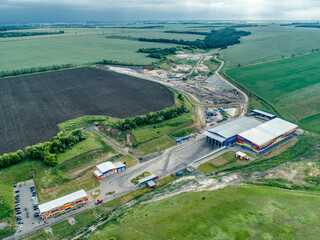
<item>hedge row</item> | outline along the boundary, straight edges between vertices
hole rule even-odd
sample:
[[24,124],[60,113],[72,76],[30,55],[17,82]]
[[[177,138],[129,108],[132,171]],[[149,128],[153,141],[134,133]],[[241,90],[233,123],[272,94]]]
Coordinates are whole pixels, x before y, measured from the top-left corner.
[[63,132],[58,133],[57,136],[53,137],[50,141],[31,146],[25,148],[25,152],[19,149],[16,153],[3,154],[0,158],[0,168],[5,168],[25,160],[30,159],[43,161],[47,166],[53,166],[57,165],[57,160],[56,153],[63,152],[75,144],[85,139],[82,130],[75,130],[64,136]]

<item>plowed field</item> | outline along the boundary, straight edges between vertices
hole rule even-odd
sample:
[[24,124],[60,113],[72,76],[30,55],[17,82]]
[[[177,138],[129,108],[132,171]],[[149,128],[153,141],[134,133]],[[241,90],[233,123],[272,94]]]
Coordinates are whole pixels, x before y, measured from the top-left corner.
[[12,152],[30,145],[46,141],[58,133],[58,124],[67,120],[85,115],[104,115],[121,118],[132,117],[163,109],[174,105],[174,96],[167,88],[154,82],[148,81],[133,77],[112,72],[91,68],[78,68],[76,69],[67,70],[10,78],[0,79],[0,154],[7,152]]

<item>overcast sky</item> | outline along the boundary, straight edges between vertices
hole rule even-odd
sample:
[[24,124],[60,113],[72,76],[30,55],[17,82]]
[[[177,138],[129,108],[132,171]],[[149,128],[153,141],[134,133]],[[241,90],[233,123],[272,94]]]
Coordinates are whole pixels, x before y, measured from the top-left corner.
[[68,22],[91,21],[120,21],[143,20],[320,20],[320,0],[0,0],[0,23],[11,22],[21,23],[32,22]]

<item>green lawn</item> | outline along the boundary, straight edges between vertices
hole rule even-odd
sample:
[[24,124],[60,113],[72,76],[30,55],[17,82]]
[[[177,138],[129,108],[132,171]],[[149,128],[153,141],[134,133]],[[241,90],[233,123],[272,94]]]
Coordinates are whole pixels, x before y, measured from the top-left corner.
[[[214,172],[218,171],[232,167],[239,165],[244,165],[250,163],[250,161],[248,160],[241,160],[235,157],[235,152],[229,151],[225,153],[224,153],[219,156],[212,159],[200,165],[197,169],[198,170],[203,173],[205,174]],[[254,156],[249,156],[252,157]]]
[[138,183],[140,179],[142,179],[151,175],[149,172],[143,172],[143,173],[132,179],[131,181],[133,184],[137,184]]
[[320,101],[318,100],[320,95],[319,71],[320,59],[320,52],[283,60],[233,69],[225,71],[233,80],[272,104],[280,113],[284,118],[302,125],[302,127],[320,133],[316,123],[317,119],[317,115],[320,111]]
[[293,26],[289,27],[282,27],[277,24],[269,24],[269,27],[258,27],[242,28],[238,29],[252,32],[251,35],[241,38],[241,44],[237,44],[220,51],[222,58],[227,61],[226,63],[226,67],[233,68],[237,67],[239,63],[243,66],[256,63],[259,63],[276,59],[282,59],[282,56],[287,57],[291,57],[292,54],[303,54],[307,52],[311,52],[314,49],[319,48],[319,43],[320,33],[319,29],[303,28],[297,28]]
[[136,148],[132,148],[131,150],[135,155],[140,156],[144,156],[157,152],[164,150],[175,145],[175,141],[171,138],[167,136],[161,136],[163,137],[156,138],[149,141],[145,142],[137,147]]
[[214,191],[183,193],[173,197],[150,203],[136,206],[125,215],[105,225],[103,229],[99,229],[99,233],[95,232],[89,239],[107,239],[114,236],[117,240],[128,239],[242,239],[318,239],[320,232],[318,225],[320,218],[319,209],[320,195],[279,190],[265,187],[249,186],[229,187]]
[[138,142],[141,143],[145,142],[152,139],[167,135],[174,131],[182,128],[193,123],[192,114],[190,113],[186,113],[180,116],[163,122],[145,126],[132,130],[132,133]]
[[69,220],[65,220],[56,224],[51,227],[54,235],[57,239],[61,239],[63,238],[72,236],[75,233],[81,231],[81,229],[94,223],[97,217],[94,210],[92,209],[75,216],[76,223],[72,225],[67,221]]
[[59,153],[57,154],[58,164],[60,164],[75,157],[87,152],[98,149],[102,149],[103,147],[101,141],[98,136],[92,133],[86,133],[87,139],[78,143],[69,150],[63,153]]

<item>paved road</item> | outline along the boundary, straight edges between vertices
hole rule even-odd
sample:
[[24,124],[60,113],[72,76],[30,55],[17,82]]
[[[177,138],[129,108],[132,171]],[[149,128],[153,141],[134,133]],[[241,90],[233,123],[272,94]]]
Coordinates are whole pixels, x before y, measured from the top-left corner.
[[[5,239],[10,240],[17,239],[46,227],[47,227],[95,207],[95,202],[90,193],[100,188],[101,193],[100,193],[99,198],[103,198],[104,202],[109,201],[136,190],[142,187],[131,183],[131,180],[145,171],[155,174],[162,178],[188,166],[201,157],[206,155],[214,150],[209,144],[205,144],[205,138],[198,136],[198,138],[192,139],[182,144],[177,145],[165,150],[163,154],[145,162],[138,162],[138,164],[124,171],[104,178],[100,180],[100,186],[87,192],[89,197],[89,200],[87,204],[80,208],[63,215],[56,218],[49,219],[47,223],[41,222],[33,228],[25,229],[21,232]],[[111,195],[107,195],[105,194],[111,191],[115,191],[115,193]]]
[[[169,175],[194,163],[198,159],[206,155],[215,150],[209,144],[205,144],[205,138],[199,135],[198,139],[192,139],[188,142],[173,147],[168,149],[161,155],[145,162],[140,162],[135,166],[117,174],[110,176],[108,176],[100,180],[101,184],[99,187],[88,191],[89,199],[88,203],[84,206],[56,218],[49,219],[46,223],[42,222],[37,226],[33,228],[27,229],[10,237],[6,238],[8,240],[17,239],[46,227],[47,227],[95,207],[95,203],[90,193],[98,189],[101,191],[99,198],[104,198],[106,202],[136,190],[141,187],[131,183],[131,180],[143,172],[147,171],[153,174],[159,175],[160,178]],[[222,77],[219,73],[225,62],[215,57],[216,60],[222,63],[215,73],[220,79],[239,91],[239,92],[243,94],[245,99],[240,116],[244,116],[247,110],[249,97],[246,94],[231,83]],[[121,152],[129,155],[137,159],[137,157],[125,150],[95,130],[94,126],[93,126],[85,130],[88,131],[92,131],[102,137],[110,144]],[[111,191],[115,191],[114,194],[107,196],[105,194]]]

